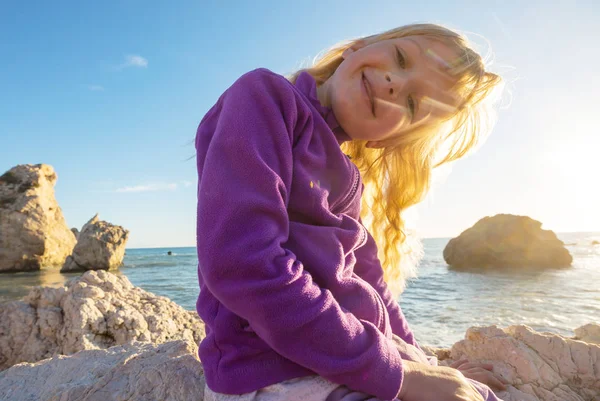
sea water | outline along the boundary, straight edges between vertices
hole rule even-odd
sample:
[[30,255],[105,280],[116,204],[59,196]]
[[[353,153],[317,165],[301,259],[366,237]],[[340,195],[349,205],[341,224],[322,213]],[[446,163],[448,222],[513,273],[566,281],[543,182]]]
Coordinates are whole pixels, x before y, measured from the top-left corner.
[[[600,233],[569,233],[559,235],[574,258],[572,267],[559,269],[456,269],[450,268],[444,261],[442,253],[449,239],[423,239],[425,254],[419,266],[419,277],[409,282],[399,301],[408,322],[420,343],[435,346],[448,346],[463,338],[467,328],[479,325],[496,325],[503,327],[515,324],[525,324],[539,331],[547,331],[569,336],[573,335],[573,329],[589,322],[600,322],[600,246],[592,241],[600,241]],[[199,289],[197,275],[197,259],[195,247],[180,248],[127,249],[123,265],[115,274],[125,275],[133,284],[153,293],[167,297],[188,310],[194,310]],[[69,278],[78,276],[82,273],[62,273],[55,271],[0,274],[0,302],[21,298],[35,285],[62,286]]]

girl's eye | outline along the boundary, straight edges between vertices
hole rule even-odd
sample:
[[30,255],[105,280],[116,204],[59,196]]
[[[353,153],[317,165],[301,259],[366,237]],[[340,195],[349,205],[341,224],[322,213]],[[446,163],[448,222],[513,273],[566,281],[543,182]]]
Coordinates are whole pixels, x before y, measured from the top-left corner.
[[404,56],[398,47],[397,49],[396,47],[398,63],[402,69],[405,69],[406,67],[406,61]]

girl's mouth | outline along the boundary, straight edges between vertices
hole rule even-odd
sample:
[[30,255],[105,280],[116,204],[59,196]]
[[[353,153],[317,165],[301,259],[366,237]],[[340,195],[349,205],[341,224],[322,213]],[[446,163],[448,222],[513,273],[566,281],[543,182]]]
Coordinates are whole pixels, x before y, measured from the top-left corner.
[[374,117],[375,115],[375,105],[371,86],[368,80],[365,75],[364,71],[361,72],[361,77],[362,85],[364,89],[371,106],[371,111]]

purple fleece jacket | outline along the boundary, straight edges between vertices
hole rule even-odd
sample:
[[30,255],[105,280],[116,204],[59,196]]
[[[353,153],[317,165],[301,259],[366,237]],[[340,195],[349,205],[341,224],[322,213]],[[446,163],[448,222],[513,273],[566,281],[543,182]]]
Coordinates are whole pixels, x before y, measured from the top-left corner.
[[315,80],[307,73],[302,73],[295,84],[268,70],[258,69],[243,75],[219,99],[200,122],[196,139],[198,177],[197,244],[200,291],[196,309],[206,324],[206,336],[198,347],[208,386],[214,391],[229,394],[243,394],[292,378],[317,374],[331,381],[385,400],[395,399],[403,379],[402,358],[392,339],[392,332],[418,348],[399,306],[386,287],[374,240],[361,223],[359,213],[363,186],[358,169],[340,149],[340,144],[350,139],[339,125],[330,109],[322,106],[317,99]]

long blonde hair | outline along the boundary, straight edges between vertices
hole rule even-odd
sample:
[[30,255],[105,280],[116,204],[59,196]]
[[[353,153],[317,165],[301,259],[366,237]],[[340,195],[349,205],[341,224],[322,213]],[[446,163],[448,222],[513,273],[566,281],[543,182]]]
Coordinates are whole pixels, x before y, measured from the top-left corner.
[[368,44],[383,40],[419,35],[442,42],[457,52],[461,56],[452,65],[452,71],[458,82],[452,90],[464,100],[448,121],[400,136],[394,145],[378,149],[365,147],[366,141],[349,141],[342,144],[342,150],[350,156],[361,172],[365,189],[362,200],[361,217],[378,245],[385,280],[395,297],[402,292],[406,279],[415,275],[415,267],[420,251],[408,241],[402,213],[423,200],[429,189],[433,168],[461,158],[477,145],[481,143],[490,131],[495,120],[495,113],[489,96],[495,89],[500,87],[501,79],[498,75],[486,71],[483,58],[471,48],[466,38],[450,29],[434,24],[412,24],[393,29],[382,33],[338,44],[319,57],[311,67],[299,70],[288,77],[293,83],[302,71],[307,71],[320,85],[330,78],[343,60],[342,53],[360,40]]

